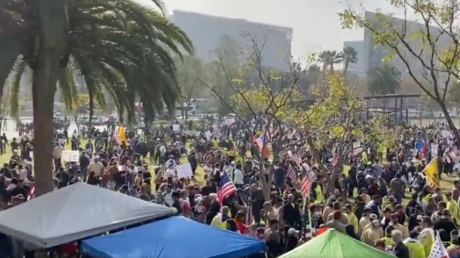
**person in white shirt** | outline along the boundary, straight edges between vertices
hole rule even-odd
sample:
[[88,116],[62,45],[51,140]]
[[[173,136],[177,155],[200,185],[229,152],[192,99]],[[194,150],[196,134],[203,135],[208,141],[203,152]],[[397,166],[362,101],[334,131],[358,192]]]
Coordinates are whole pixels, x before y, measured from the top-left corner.
[[93,160],[94,161],[90,163],[88,167],[90,173],[91,172],[95,171],[96,176],[100,176],[103,171],[103,169],[104,167],[102,163],[98,161],[98,158],[94,158]]
[[174,200],[172,196],[172,187],[169,185],[168,185],[166,190],[163,194],[163,196],[165,204],[169,206],[170,208],[174,204]]
[[18,171],[19,179],[22,180],[26,180],[28,175],[28,173],[27,169],[22,166],[24,165],[19,165],[18,167]]
[[205,173],[205,179],[211,178],[213,174],[213,169],[209,166],[206,164],[205,165],[203,168],[203,169]]
[[172,164],[170,164],[166,170],[165,173],[165,177],[167,178],[167,182],[172,185],[173,181],[174,181],[173,178],[175,177],[176,173],[174,169],[174,165]]
[[244,185],[244,174],[241,169],[241,164],[237,164],[235,169],[233,172],[233,181],[237,189],[242,189]]
[[159,159],[160,161],[164,161],[165,160],[166,148],[163,143],[159,148]]

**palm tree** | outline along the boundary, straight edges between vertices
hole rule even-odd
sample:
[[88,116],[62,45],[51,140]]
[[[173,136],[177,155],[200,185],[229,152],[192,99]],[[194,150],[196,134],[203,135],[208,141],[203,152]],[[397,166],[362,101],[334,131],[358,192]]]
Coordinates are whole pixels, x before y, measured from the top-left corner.
[[358,60],[357,55],[357,51],[352,47],[348,46],[343,49],[342,54],[343,59],[344,63],[344,67],[343,72],[344,76],[346,74],[348,70],[349,64],[353,64],[357,63]]
[[[12,77],[11,110],[17,110],[19,81],[25,71],[31,70],[32,76],[32,91],[34,115],[34,132],[35,136],[34,165],[37,196],[53,189],[51,156],[53,148],[52,144],[53,122],[53,101],[57,86],[59,86],[67,107],[71,108],[76,99],[76,88],[75,77],[83,78],[88,90],[90,118],[96,101],[103,108],[108,96],[113,100],[120,114],[127,114],[127,119],[132,122],[135,118],[135,98],[139,96],[146,116],[151,117],[165,108],[172,110],[179,95],[176,76],[176,69],[172,54],[182,57],[181,51],[193,53],[192,43],[185,33],[154,8],[139,4],[131,0],[122,1],[110,0],[68,0],[63,8],[64,18],[58,16],[60,20],[48,25],[47,17],[55,15],[50,13],[43,13],[44,17],[36,17],[37,1],[26,0],[22,2],[11,0],[4,0],[11,3],[0,5],[0,26],[2,35],[12,35],[8,37],[0,37],[0,53],[2,57],[0,72],[0,93],[8,76]],[[163,7],[158,1],[157,6],[163,11]],[[65,26],[58,27],[60,23],[64,22]]]
[[332,51],[326,50],[328,51],[324,51],[319,54],[319,59],[318,61],[323,63],[323,71],[325,72],[328,67],[332,73],[334,70],[334,65],[342,62],[342,55],[336,51]]
[[400,88],[400,74],[398,70],[394,67],[390,65],[386,64],[386,65],[379,67],[375,67],[367,72],[367,83],[368,91],[372,94],[377,95],[394,94],[399,92]]

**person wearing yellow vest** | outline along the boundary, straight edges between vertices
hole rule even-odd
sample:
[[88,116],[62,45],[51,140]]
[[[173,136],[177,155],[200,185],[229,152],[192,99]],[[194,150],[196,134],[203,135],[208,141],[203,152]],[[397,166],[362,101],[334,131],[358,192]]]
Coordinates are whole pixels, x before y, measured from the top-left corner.
[[361,158],[365,165],[366,164],[368,163],[368,156],[366,151],[363,151],[361,156],[363,156]]
[[317,182],[314,182],[313,185],[312,184],[315,194],[315,202],[319,203],[323,203],[324,199],[323,200],[323,195],[321,187]]
[[435,233],[433,229],[432,228],[433,224],[430,217],[424,217],[422,220],[422,225],[421,225],[423,229],[420,233],[418,237],[419,242],[424,246],[425,252],[425,257],[427,257],[430,255],[432,247],[434,243],[435,239]]
[[213,148],[217,149],[218,147],[219,149],[219,140],[218,142],[217,138],[214,138],[211,142],[213,146]]
[[229,208],[227,206],[223,206],[221,209],[221,213],[220,211],[216,216],[215,215],[211,222],[211,226],[213,226],[222,229],[227,229],[227,220],[230,219],[230,215],[229,217],[230,212]]
[[358,234],[359,232],[359,224],[358,220],[356,216],[352,211],[352,207],[350,204],[346,204],[344,208],[345,208],[345,216],[346,214],[348,224],[352,225],[353,226],[353,230],[355,234]]
[[390,225],[385,228],[385,237],[381,238],[381,240],[384,244],[385,245],[385,249],[392,249],[394,246],[394,242],[391,234],[394,229],[394,227]]
[[456,225],[458,225],[459,222],[460,224],[460,214],[457,202],[452,199],[452,193],[450,192],[448,192],[445,194],[446,198],[446,202],[447,208],[451,217]]
[[415,231],[411,231],[409,237],[403,242],[409,250],[409,258],[426,258],[425,250],[423,245],[416,239],[418,235],[419,234]]

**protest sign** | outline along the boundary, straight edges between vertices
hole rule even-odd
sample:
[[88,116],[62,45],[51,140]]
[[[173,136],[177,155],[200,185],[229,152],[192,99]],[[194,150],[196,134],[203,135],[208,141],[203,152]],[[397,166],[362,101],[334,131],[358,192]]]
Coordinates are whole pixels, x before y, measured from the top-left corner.
[[172,130],[178,132],[176,131],[180,131],[180,124],[173,124],[172,126]]
[[189,178],[193,176],[193,172],[190,163],[184,163],[186,164],[177,165],[176,168],[178,178]]
[[65,162],[79,162],[79,153],[78,151],[70,150],[63,150],[62,153],[61,159]]

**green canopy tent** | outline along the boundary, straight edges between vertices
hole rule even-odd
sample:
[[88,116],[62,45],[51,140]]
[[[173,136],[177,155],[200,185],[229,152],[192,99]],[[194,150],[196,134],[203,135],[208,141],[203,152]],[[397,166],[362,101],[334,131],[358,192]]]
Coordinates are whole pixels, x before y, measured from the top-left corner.
[[376,249],[364,243],[354,239],[345,234],[339,232],[333,229],[329,229],[329,230],[314,238],[306,243],[279,257],[280,258],[332,258],[356,258],[359,253],[359,257],[386,258],[395,258],[391,255]]

